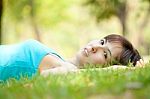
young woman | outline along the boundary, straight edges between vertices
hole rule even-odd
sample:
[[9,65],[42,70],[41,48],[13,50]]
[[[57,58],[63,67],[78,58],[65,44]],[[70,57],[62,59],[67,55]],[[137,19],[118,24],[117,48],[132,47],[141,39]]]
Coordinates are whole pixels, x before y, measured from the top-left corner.
[[0,48],[0,80],[6,80],[10,78],[15,78],[19,80],[20,76],[25,76],[32,77],[35,73],[39,71],[41,75],[45,76],[51,73],[58,73],[75,72],[79,70],[80,68],[84,68],[85,64],[95,64],[93,65],[99,64],[103,65],[113,63],[115,60],[115,64],[119,64],[126,65],[130,62],[135,66],[138,61],[138,64],[142,64],[141,57],[136,49],[133,48],[132,44],[123,37],[119,35],[112,34],[107,36],[100,40],[94,40],[88,43],[87,45],[80,49],[78,53],[71,60],[67,61],[61,57],[58,53],[51,49],[50,49],[39,42],[35,40],[29,40],[19,44],[13,45],[1,45]]

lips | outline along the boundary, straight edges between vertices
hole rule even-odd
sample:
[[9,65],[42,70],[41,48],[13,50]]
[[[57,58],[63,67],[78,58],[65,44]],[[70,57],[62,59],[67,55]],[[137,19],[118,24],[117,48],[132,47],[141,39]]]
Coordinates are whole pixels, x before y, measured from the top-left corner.
[[84,47],[84,52],[87,57],[89,56],[88,50],[85,48]]

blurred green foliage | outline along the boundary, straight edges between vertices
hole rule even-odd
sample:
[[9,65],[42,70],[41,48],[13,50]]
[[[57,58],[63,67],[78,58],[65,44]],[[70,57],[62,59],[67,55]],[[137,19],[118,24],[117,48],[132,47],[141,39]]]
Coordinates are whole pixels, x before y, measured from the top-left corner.
[[[101,5],[97,7],[92,6],[93,11],[100,15],[98,17],[100,22],[98,23],[95,22],[95,15],[90,13],[89,9],[85,6],[82,6],[85,4],[85,0],[61,0],[57,1],[53,0],[3,0],[4,5],[3,20],[2,22],[3,44],[10,44],[19,42],[23,41],[27,39],[34,38],[36,39],[36,32],[33,24],[32,23],[33,18],[40,35],[41,41],[48,46],[55,49],[65,57],[72,56],[78,49],[84,45],[90,40],[95,39],[99,39],[111,33],[121,34],[121,26],[119,20],[115,16],[119,7],[124,0],[86,0],[90,3],[95,1],[94,5]],[[128,4],[128,11],[130,12],[127,17],[128,39],[132,40],[136,34],[140,24],[142,23],[142,19],[144,19],[145,14],[149,4],[148,3],[149,0],[135,0],[133,1],[127,0]],[[147,42],[149,42],[149,30],[150,22],[148,22],[143,31],[143,36],[146,37]]]
[[6,13],[9,13],[10,16],[17,21],[23,20],[25,17],[26,16],[30,16],[31,12],[31,9],[33,9],[34,17],[35,15],[36,20],[38,20],[38,24],[41,24],[45,26],[55,26],[56,24],[69,19],[69,15],[66,12],[69,7],[70,7],[73,0],[68,0],[66,3],[66,0],[61,0],[58,2],[57,2],[54,0],[6,0],[5,2],[7,6],[4,8],[7,8]]
[[115,16],[119,19],[121,25],[122,31],[122,33],[125,37],[127,33],[126,19],[127,20],[126,18],[128,13],[127,8],[127,0],[86,0],[85,4],[88,5],[88,6],[91,11],[93,16],[95,16],[97,21],[99,22],[105,19],[110,19],[110,17]]
[[123,10],[118,8],[122,7],[120,6],[126,2],[126,0],[86,0],[85,4],[88,5],[92,13],[93,15],[94,13],[94,17],[95,15],[98,22],[104,20],[102,19],[107,19],[114,15],[115,17],[117,15],[119,10]]

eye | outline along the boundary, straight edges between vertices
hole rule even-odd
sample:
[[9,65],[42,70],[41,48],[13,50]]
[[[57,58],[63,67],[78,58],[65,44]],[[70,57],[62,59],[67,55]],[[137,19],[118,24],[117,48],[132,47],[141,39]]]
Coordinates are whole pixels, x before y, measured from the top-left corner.
[[104,51],[104,56],[106,60],[107,58],[107,53],[108,52]]
[[104,43],[104,39],[102,39],[101,41],[100,39],[100,44],[103,45],[104,45],[105,41]]

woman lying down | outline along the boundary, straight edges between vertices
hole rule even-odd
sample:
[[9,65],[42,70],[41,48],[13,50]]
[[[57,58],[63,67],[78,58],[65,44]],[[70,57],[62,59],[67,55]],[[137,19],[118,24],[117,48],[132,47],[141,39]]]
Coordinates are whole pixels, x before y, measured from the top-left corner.
[[[77,54],[69,60],[66,60],[55,51],[47,47],[41,43],[35,40],[28,40],[24,42],[18,44],[8,45],[1,45],[0,48],[0,80],[4,81],[10,78],[20,79],[21,76],[26,76],[31,77],[37,73],[38,71],[42,75],[46,76],[50,74],[64,73],[73,72],[78,72],[82,69],[85,68],[86,64],[90,64],[97,65],[105,67],[104,69],[115,68],[126,68],[126,65],[130,63],[129,62],[133,64],[133,67],[142,66],[144,63],[140,56],[138,52],[127,39],[119,35],[113,34],[107,36],[102,39],[96,39],[91,41],[77,52]],[[109,66],[106,64],[110,64],[114,65],[115,63],[115,66],[107,67],[105,66]],[[119,66],[116,65],[118,64]]]

